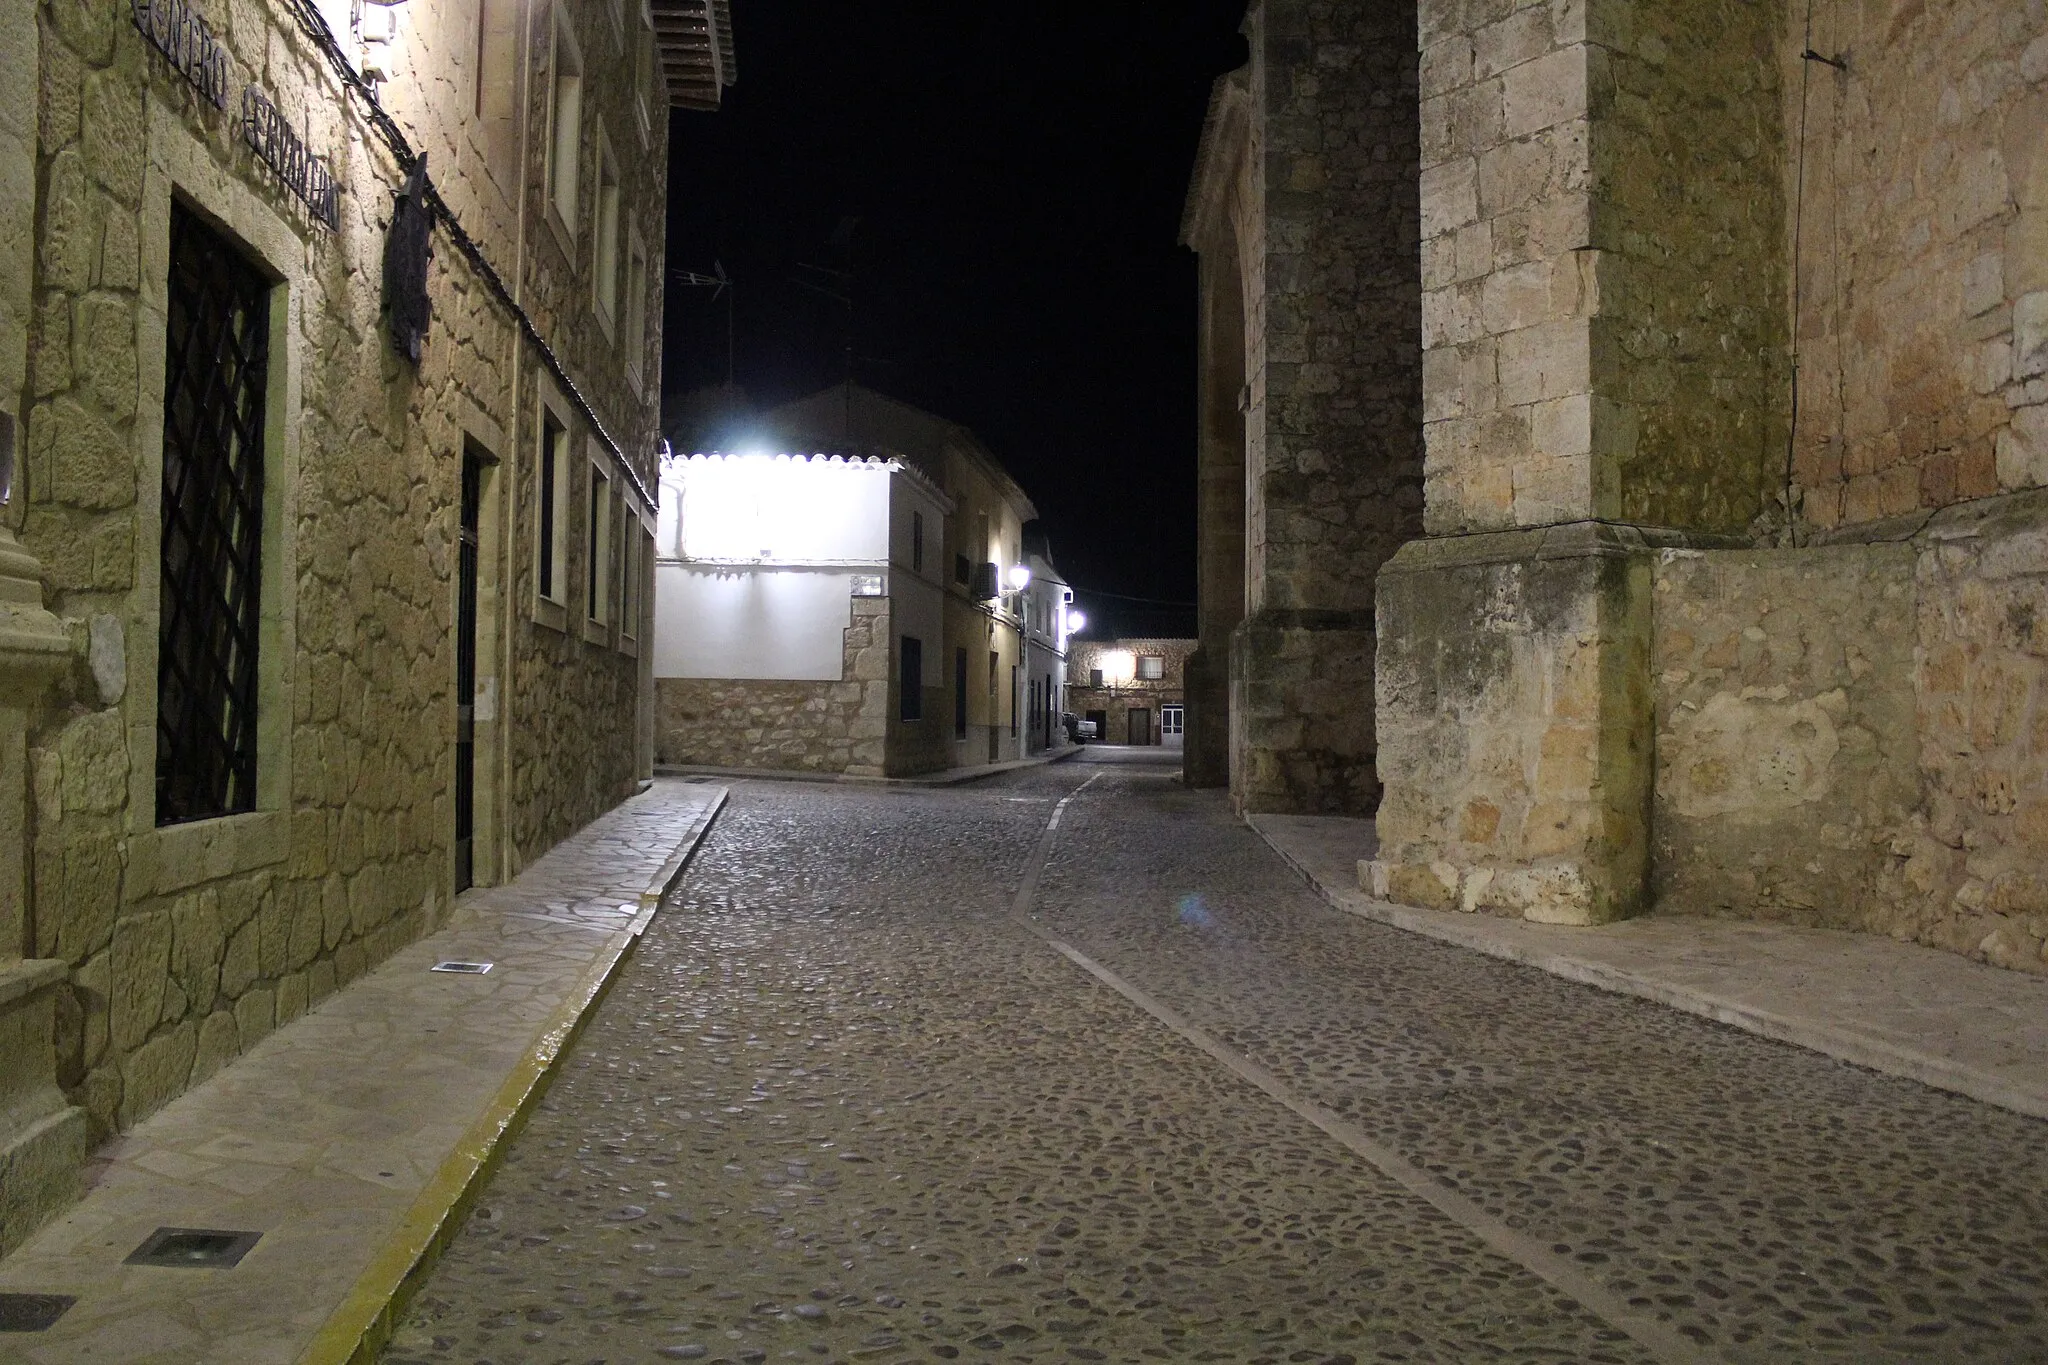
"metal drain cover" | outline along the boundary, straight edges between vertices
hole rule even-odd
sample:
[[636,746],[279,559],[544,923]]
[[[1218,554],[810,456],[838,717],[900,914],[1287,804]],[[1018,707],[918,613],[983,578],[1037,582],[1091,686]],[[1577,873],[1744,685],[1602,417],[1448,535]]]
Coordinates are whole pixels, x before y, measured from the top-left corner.
[[40,1332],[52,1326],[76,1301],[75,1296],[52,1294],[0,1293],[0,1332]]
[[488,973],[495,964],[487,962],[444,961],[431,966],[430,971],[446,973],[479,975]]
[[126,1264],[181,1268],[217,1269],[234,1267],[261,1238],[260,1232],[178,1228],[160,1227],[124,1260]]

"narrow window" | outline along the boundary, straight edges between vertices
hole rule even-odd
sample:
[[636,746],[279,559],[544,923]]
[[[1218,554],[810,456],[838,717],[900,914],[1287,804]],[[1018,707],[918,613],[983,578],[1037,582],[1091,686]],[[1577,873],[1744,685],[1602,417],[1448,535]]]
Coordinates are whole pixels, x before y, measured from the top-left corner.
[[620,187],[617,167],[608,143],[600,137],[594,252],[595,301],[602,320],[609,328],[617,318],[619,274]]
[[1089,672],[1089,687],[1095,689],[1103,688],[1103,671],[1098,668],[1091,668]]
[[1019,725],[1018,696],[1015,685],[1018,673],[1018,666],[1012,665],[1009,671],[1009,700],[1010,732],[1014,738],[1018,733]]
[[621,569],[619,626],[622,638],[631,639],[637,636],[641,542],[643,538],[637,518],[625,511],[619,518]]
[[550,112],[551,128],[548,180],[551,201],[563,227],[573,238],[576,228],[580,170],[582,82],[581,61],[565,23],[558,17],[555,28],[553,88]]
[[609,510],[608,479],[593,465],[590,470],[587,539],[587,616],[592,622],[605,624],[609,608]]
[[900,662],[899,667],[899,719],[903,722],[916,722],[922,720],[922,642],[917,637],[901,636],[899,643]]
[[924,560],[924,522],[921,512],[913,511],[912,516],[911,538],[912,566],[914,572],[921,572]]
[[955,733],[957,738],[966,738],[968,718],[967,689],[968,685],[968,663],[967,650],[963,647],[955,649],[954,710]]
[[957,583],[964,586],[971,583],[973,575],[973,570],[971,562],[965,554],[956,552],[954,567],[954,576]]
[[625,366],[630,381],[637,388],[643,384],[646,345],[647,285],[647,252],[636,231],[631,237],[627,256],[624,341]]
[[539,594],[542,598],[559,603],[566,601],[566,558],[568,482],[568,438],[566,430],[548,413],[544,413],[542,426],[538,497],[537,550]]
[[270,283],[230,243],[174,202],[171,213],[163,423],[156,822],[163,825],[255,809],[257,775],[257,659]]
[[1137,658],[1136,677],[1140,680],[1163,680],[1163,656],[1142,655]]

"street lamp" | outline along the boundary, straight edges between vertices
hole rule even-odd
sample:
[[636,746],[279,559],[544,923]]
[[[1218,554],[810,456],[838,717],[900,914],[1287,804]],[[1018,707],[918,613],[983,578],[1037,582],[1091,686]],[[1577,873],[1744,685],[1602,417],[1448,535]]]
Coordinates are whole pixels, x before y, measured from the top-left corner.
[[1029,585],[1032,575],[1030,568],[1026,565],[1018,564],[1011,567],[1007,572],[1006,578],[1009,588],[1014,592],[1021,592]]
[[1066,624],[1069,634],[1077,633],[1085,628],[1087,620],[1085,613],[1078,609],[1072,609],[1066,612]]

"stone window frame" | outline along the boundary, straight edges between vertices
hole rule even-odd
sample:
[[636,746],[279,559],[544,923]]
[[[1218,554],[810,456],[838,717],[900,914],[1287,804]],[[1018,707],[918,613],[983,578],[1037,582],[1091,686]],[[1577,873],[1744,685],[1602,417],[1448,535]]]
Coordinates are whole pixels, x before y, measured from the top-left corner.
[[[544,216],[565,256],[574,263],[586,133],[582,115],[588,100],[584,87],[585,67],[580,47],[564,3],[558,2],[552,9],[550,21],[551,42],[548,71],[544,190]],[[568,146],[564,144],[563,114],[565,77],[575,83],[570,93],[574,116],[566,132]],[[569,212],[562,212],[565,198]]]
[[637,224],[629,224],[626,231],[627,249],[625,260],[622,343],[625,374],[634,396],[644,401],[646,394],[646,371],[649,253]]
[[582,637],[589,643],[607,647],[613,644],[614,591],[617,577],[615,558],[618,472],[593,433],[586,437],[577,524],[583,570],[577,598]]
[[614,649],[628,657],[638,658],[648,602],[652,599],[648,579],[655,552],[653,531],[649,520],[630,493],[622,489],[618,515],[621,564],[619,618],[614,637]]
[[[530,515],[532,562],[531,617],[538,624],[567,634],[569,627],[568,604],[575,600],[574,543],[567,531],[575,514],[574,450],[577,425],[571,408],[563,395],[543,374],[537,377],[536,419],[529,447],[532,460],[532,507]],[[552,546],[541,545],[542,480],[545,468],[544,451],[552,431],[561,434],[554,465],[555,504],[552,522]],[[553,554],[552,592],[541,593],[541,560]]]
[[619,321],[622,270],[626,258],[621,250],[625,213],[624,189],[620,165],[601,117],[597,122],[593,163],[595,174],[590,270],[592,310],[606,339],[616,345],[623,339]]
[[[254,186],[220,174],[213,151],[151,92],[146,98],[146,153],[138,224],[143,256],[137,295],[136,417],[132,427],[136,479],[134,571],[126,634],[127,676],[133,681],[122,700],[130,757],[126,826],[130,841],[128,896],[155,894],[281,862],[287,854],[297,650],[297,546],[304,354],[300,322],[311,285],[307,276],[308,245],[325,230],[309,222],[297,227]],[[174,197],[238,245],[274,282],[270,296],[270,345],[264,415],[265,479],[259,580],[256,809],[157,828],[155,807],[157,634],[160,585],[162,466],[171,202]]]
[[635,87],[634,111],[636,124],[643,149],[651,150],[653,139],[653,110],[656,104],[654,86],[658,77],[656,67],[656,39],[651,0],[638,0],[639,29],[632,40]]

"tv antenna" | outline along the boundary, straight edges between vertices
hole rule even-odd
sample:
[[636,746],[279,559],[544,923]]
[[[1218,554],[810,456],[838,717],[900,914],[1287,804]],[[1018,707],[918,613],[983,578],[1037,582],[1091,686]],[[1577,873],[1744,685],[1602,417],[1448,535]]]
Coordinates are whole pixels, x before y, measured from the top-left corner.
[[709,275],[690,270],[677,270],[672,272],[672,278],[686,287],[712,289],[711,300],[715,302],[722,293],[726,296],[727,310],[728,371],[726,384],[728,388],[734,386],[734,303],[736,296],[736,285],[723,269],[722,262],[715,259],[713,273]]

